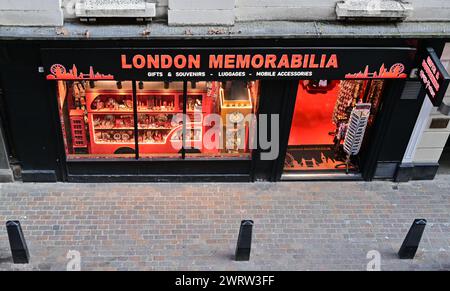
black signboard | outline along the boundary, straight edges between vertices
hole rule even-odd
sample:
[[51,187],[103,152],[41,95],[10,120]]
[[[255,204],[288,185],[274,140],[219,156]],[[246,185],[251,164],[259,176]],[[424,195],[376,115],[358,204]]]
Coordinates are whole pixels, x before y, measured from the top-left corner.
[[425,53],[420,61],[419,68],[419,78],[425,89],[429,98],[434,106],[439,106],[442,102],[450,82],[450,76],[442,64],[439,58],[435,52],[433,48],[427,48]]
[[216,80],[239,79],[387,79],[408,78],[415,54],[415,48],[300,48],[293,48],[159,48],[69,49],[42,49],[42,55],[46,70],[48,80],[62,79],[69,80],[81,79],[150,80],[170,81],[181,80]]

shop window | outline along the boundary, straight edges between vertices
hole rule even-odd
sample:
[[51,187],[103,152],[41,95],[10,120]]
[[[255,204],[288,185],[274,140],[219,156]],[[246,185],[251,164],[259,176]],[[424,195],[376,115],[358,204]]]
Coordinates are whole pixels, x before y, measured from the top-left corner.
[[228,81],[224,82],[213,81],[186,82],[186,93],[182,82],[167,82],[133,81],[79,80],[75,81],[57,81],[59,112],[67,158],[69,160],[84,159],[143,159],[166,158],[172,159],[191,158],[228,158],[251,159],[252,139],[256,129],[256,120],[254,115],[257,111],[259,95],[259,82]]
[[138,131],[139,155],[140,158],[181,158],[181,141],[179,140],[183,127],[182,122],[183,106],[182,108],[183,92],[183,82],[147,82],[139,81],[137,88]]
[[132,83],[128,81],[117,82],[113,81],[84,81],[58,81],[58,105],[66,152],[68,160],[87,158],[135,158],[134,120],[133,115],[133,102]]
[[[337,171],[358,172],[360,167],[359,154],[365,147],[377,113],[379,109],[384,85],[384,80],[303,80],[299,82],[295,106],[284,167],[285,173],[294,173],[298,171]],[[360,136],[352,139],[354,132]]]
[[256,129],[256,119],[254,114],[256,113],[259,99],[259,81],[253,81],[249,82],[241,81],[214,81],[210,82],[204,82],[190,83],[187,94],[187,116],[192,124],[186,128],[186,136],[185,145],[187,158],[228,158],[251,159],[252,143]]

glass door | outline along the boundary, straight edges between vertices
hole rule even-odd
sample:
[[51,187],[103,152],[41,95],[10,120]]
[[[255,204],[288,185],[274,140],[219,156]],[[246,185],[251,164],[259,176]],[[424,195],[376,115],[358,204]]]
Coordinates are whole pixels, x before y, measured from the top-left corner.
[[315,173],[326,172],[359,172],[359,152],[367,141],[366,137],[372,126],[380,104],[384,85],[384,81],[380,80],[303,80],[299,82],[294,112],[284,166],[284,173],[289,174],[310,171]]

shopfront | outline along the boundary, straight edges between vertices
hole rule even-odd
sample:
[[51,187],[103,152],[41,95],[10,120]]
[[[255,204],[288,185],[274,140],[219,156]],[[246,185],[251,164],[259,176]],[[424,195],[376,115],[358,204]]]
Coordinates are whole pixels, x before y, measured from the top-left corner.
[[[34,55],[40,65],[38,95],[45,95],[47,105],[34,108],[33,116],[45,115],[50,126],[47,134],[54,158],[52,166],[39,162],[39,156],[32,156],[33,162],[27,164],[22,144],[17,150],[23,161],[24,181],[53,180],[44,177],[54,170],[53,179],[63,181],[267,181],[313,179],[373,179],[382,173],[389,163],[399,159],[406,145],[392,138],[407,136],[423,97],[404,98],[404,87],[415,79],[413,69],[416,65],[418,45],[405,42],[386,43],[382,46],[363,46],[359,43],[343,43],[339,46],[312,45],[300,46],[291,44],[281,47],[262,43],[250,48],[247,41],[225,48],[216,44],[209,47],[183,46],[166,46],[163,41],[154,47],[133,43],[119,47],[100,44],[86,49],[67,45],[36,45]],[[3,83],[7,102],[15,91],[20,93],[23,102],[33,97],[14,87],[4,73]],[[24,123],[11,113],[21,103],[16,100],[9,102],[11,125]],[[7,50],[6,64],[17,56],[11,47]],[[17,129],[14,137],[17,141],[24,140]],[[405,132],[395,132],[397,126],[403,128]],[[25,111],[33,110],[31,101]],[[410,106],[409,115],[404,108]],[[403,119],[404,124],[394,124]]]

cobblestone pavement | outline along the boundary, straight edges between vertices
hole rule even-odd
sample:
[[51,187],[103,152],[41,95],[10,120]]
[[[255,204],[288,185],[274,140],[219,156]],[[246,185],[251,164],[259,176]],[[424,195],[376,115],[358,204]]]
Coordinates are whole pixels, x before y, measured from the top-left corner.
[[[381,252],[381,270],[450,270],[450,175],[440,175],[434,180],[398,184],[391,182],[305,182],[206,184],[28,184],[21,183],[0,184],[0,217],[2,221],[17,219],[21,221],[31,254],[31,263],[27,265],[12,265],[4,221],[0,232],[0,270],[66,270],[68,250],[80,251],[82,270],[365,270],[369,261],[366,257],[367,251],[374,250]],[[399,260],[396,254],[414,218],[426,218],[428,222],[419,250],[414,260]],[[233,258],[240,220],[249,218],[255,221],[251,260],[247,262],[234,262]]]

